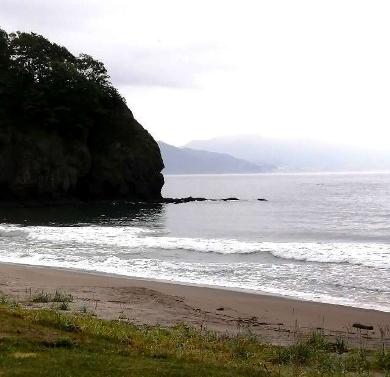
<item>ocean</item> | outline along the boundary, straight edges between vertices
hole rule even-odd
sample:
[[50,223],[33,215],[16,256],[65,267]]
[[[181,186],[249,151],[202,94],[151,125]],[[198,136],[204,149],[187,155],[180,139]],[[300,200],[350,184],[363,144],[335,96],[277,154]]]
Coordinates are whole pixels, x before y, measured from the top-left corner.
[[239,197],[240,201],[234,202],[212,201],[177,204],[111,204],[0,210],[0,262],[64,268],[189,284],[195,284],[248,291],[256,293],[280,295],[300,299],[375,309],[390,312],[390,174],[380,173],[328,174],[203,175],[167,176],[163,192],[164,197],[183,197],[192,196],[212,198]]

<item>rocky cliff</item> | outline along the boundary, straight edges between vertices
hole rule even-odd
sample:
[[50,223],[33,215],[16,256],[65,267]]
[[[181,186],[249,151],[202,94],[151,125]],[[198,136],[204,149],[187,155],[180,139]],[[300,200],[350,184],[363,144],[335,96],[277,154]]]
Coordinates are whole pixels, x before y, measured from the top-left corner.
[[123,199],[137,201],[159,200],[164,181],[161,172],[163,164],[159,148],[152,136],[136,121],[124,100],[112,86],[103,64],[86,55],[74,56],[64,48],[50,42],[41,36],[27,33],[8,34],[0,29],[0,204],[30,204]]

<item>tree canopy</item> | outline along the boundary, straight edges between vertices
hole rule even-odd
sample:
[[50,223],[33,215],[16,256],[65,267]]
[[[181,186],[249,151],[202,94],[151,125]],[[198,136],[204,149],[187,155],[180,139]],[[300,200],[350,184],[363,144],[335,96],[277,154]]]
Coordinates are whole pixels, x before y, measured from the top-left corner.
[[35,33],[18,32],[9,34],[0,28],[0,201],[23,203],[48,203],[77,200],[116,200],[122,198],[134,200],[161,199],[161,186],[164,182],[161,172],[163,164],[158,146],[154,139],[135,119],[124,100],[110,82],[108,73],[103,63],[86,54],[74,55],[64,47],[58,45]]
[[35,127],[49,131],[56,132],[63,137],[80,138],[86,139],[91,128],[110,127],[110,119],[117,108],[123,107],[124,100],[110,82],[105,65],[86,54],[81,54],[77,57],[70,53],[66,48],[51,42],[42,36],[34,33],[17,32],[9,34],[0,28],[0,127]]

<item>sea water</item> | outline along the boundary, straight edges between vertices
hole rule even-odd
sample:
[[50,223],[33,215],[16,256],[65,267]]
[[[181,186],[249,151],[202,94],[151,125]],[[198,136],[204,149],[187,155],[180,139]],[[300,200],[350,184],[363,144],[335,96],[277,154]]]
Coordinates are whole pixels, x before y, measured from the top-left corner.
[[226,202],[220,201],[195,202],[183,204],[111,204],[0,210],[0,262],[66,268],[183,283],[213,286],[286,296],[294,298],[390,311],[390,173],[346,174],[291,174],[166,176],[163,195],[167,197],[201,196],[211,198],[239,197],[239,201]]

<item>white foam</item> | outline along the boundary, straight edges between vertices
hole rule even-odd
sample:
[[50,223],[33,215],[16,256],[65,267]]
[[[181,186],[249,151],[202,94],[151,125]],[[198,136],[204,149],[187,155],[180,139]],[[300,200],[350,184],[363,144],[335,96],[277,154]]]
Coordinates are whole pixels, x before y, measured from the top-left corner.
[[18,237],[26,237],[28,234],[28,232],[23,230],[19,227],[15,226],[0,226],[0,238],[2,237],[6,238],[11,237],[9,238]]
[[[60,255],[51,254],[21,253],[12,253],[0,255],[0,260],[4,262],[53,267],[58,267],[122,275],[132,277],[157,279],[174,282],[215,286],[237,289],[243,289],[266,293],[281,295],[300,299],[347,305],[386,311],[390,311],[389,299],[390,291],[379,292],[373,297],[369,295],[371,281],[367,280],[367,271],[362,274],[363,278],[360,285],[348,290],[348,284],[353,284],[354,276],[345,272],[343,266],[338,265],[325,271],[320,266],[313,268],[306,266],[290,264],[275,265],[263,264],[246,264],[190,263],[174,261],[164,261],[157,259],[138,259],[124,260],[114,255],[89,257],[81,256],[72,256],[64,258]],[[346,294],[341,294],[340,289],[331,286],[333,281],[342,281],[346,286]],[[380,276],[381,281],[388,281],[387,274]]]
[[339,243],[291,242],[287,243],[277,242],[254,242],[229,239],[186,238],[180,237],[166,237],[164,231],[157,229],[150,229],[135,227],[83,226],[85,227],[26,227],[22,229],[18,227],[0,227],[0,237],[28,237],[28,241],[36,248],[43,246],[49,248],[71,247],[75,249],[81,249],[85,252],[115,253],[115,248],[121,248],[120,252],[132,251],[161,250],[183,250],[189,252],[224,254],[251,254],[258,253],[269,254],[278,258],[307,262],[345,264],[359,265],[363,266],[390,269],[390,244],[364,243]]
[[[369,243],[300,243],[254,242],[229,239],[218,239],[167,237],[165,230],[133,227],[87,226],[63,227],[24,227],[0,225],[0,262],[4,262],[51,267],[58,267],[116,274],[133,277],[158,279],[175,282],[216,286],[238,289],[247,289],[265,293],[284,295],[302,299],[341,304],[390,311],[390,273],[390,245]],[[272,255],[281,260],[273,260]],[[295,260],[301,263],[289,263]],[[282,259],[290,262],[285,264]],[[210,254],[201,256],[200,253]]]
[[390,244],[360,243],[264,243],[263,247],[273,255],[280,258],[302,261],[322,263],[346,263],[354,265],[361,265],[363,266],[390,269]]

